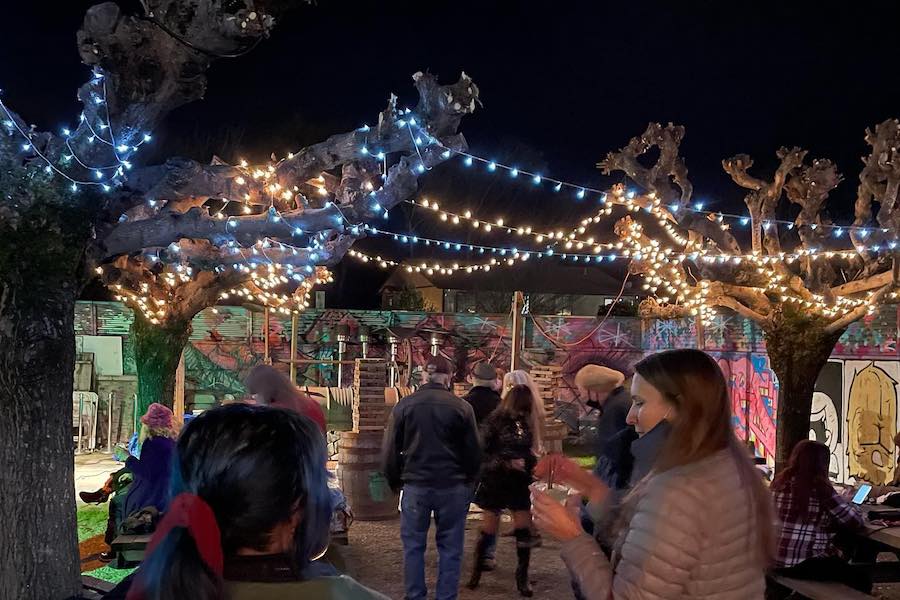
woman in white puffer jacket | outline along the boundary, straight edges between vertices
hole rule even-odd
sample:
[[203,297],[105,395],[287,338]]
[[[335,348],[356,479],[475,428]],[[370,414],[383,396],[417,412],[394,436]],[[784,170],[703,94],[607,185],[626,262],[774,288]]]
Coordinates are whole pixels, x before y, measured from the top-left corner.
[[[764,598],[764,573],[771,556],[772,526],[770,497],[745,450],[732,433],[731,402],[727,384],[715,359],[698,350],[675,350],[648,356],[636,365],[628,423],[642,436],[665,419],[672,429],[650,473],[634,487],[620,506],[619,531],[611,559],[607,559],[594,540],[583,532],[575,512],[536,489],[533,494],[536,525],[563,542],[562,557],[586,600],[688,599],[717,600],[755,600]],[[570,485],[587,497],[593,514],[609,509],[607,486],[566,458],[556,455],[543,459],[534,475]]]

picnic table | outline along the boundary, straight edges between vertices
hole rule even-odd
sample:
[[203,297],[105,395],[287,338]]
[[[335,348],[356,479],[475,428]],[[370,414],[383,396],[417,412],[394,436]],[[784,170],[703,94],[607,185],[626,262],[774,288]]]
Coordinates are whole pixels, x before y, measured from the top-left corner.
[[884,510],[890,508],[886,506],[866,504],[860,507],[865,517],[866,523],[865,537],[895,549],[900,550],[900,524],[885,527],[873,524],[869,514],[874,510]]
[[[890,507],[879,505],[865,504],[860,506],[865,518],[866,526],[864,530],[857,535],[861,544],[876,542],[876,550],[880,552],[891,552],[900,556],[900,524],[887,526],[875,524],[870,516],[871,511],[891,509]],[[869,564],[873,581],[882,583],[891,582],[900,582],[900,563],[894,561],[888,562],[878,562],[876,555],[875,562]]]

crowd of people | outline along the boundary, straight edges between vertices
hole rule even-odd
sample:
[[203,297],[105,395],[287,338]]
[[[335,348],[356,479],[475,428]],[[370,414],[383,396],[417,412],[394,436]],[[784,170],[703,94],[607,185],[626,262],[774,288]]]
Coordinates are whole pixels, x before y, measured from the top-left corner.
[[[716,361],[701,351],[684,349],[650,355],[636,364],[631,379],[609,368],[589,364],[574,378],[580,399],[599,413],[597,467],[591,472],[563,455],[545,451],[544,406],[527,371],[500,372],[485,362],[474,367],[470,392],[462,399],[450,392],[454,366],[440,356],[425,364],[422,385],[392,408],[383,443],[383,472],[390,486],[401,493],[400,518],[405,599],[426,599],[425,548],[433,519],[438,553],[436,600],[454,600],[459,592],[467,518],[473,501],[482,511],[467,588],[478,589],[485,573],[496,570],[495,552],[503,510],[511,512],[516,558],[513,584],[521,597],[533,596],[529,572],[532,550],[543,543],[535,528],[558,541],[576,599],[696,598],[753,599],[765,597],[767,571],[791,577],[838,580],[866,592],[872,587],[864,571],[847,563],[839,534],[857,531],[864,526],[858,510],[829,483],[827,446],[811,441],[799,444],[769,490],[743,444],[733,435],[729,387]],[[145,418],[141,458],[131,458],[98,495],[121,494],[124,508],[110,509],[111,532],[132,509],[153,506],[162,513],[142,566],[106,597],[133,600],[315,598],[367,599],[384,598],[323,562],[335,501],[328,487],[322,408],[273,367],[258,367],[246,381],[254,400],[209,410],[194,418],[177,437],[172,411],[155,404]]]

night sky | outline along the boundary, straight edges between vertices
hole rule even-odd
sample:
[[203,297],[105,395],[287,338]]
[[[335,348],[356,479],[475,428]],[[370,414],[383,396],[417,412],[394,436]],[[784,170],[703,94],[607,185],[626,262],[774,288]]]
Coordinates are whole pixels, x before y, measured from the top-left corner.
[[[782,145],[805,147],[815,157],[834,159],[846,178],[830,199],[831,216],[842,223],[851,220],[865,128],[900,114],[896,24],[900,21],[900,8],[869,2],[840,3],[842,9],[829,11],[823,3],[641,2],[603,4],[599,2],[361,2],[321,0],[316,6],[302,4],[283,18],[272,37],[243,58],[217,61],[209,71],[207,99],[178,109],[155,134],[153,161],[175,154],[207,161],[214,152],[227,159],[264,159],[272,152],[280,154],[373,121],[392,91],[411,104],[416,99],[409,75],[427,69],[451,83],[465,69],[479,86],[484,107],[461,126],[474,154],[511,162],[561,178],[603,187],[620,179],[603,178],[593,165],[609,151],[621,147],[651,121],[683,124],[688,132],[682,146],[697,198],[715,210],[742,211],[742,191],[721,171],[720,160],[743,151],[755,159],[753,173],[767,177],[775,166],[775,151]],[[74,37],[89,1],[15,3],[4,7],[5,25],[0,41],[0,84],[6,101],[27,120],[46,130],[73,123],[80,110],[74,94],[89,72],[79,62]],[[593,206],[482,172],[466,171],[457,160],[434,171],[424,180],[424,192],[440,199],[445,208],[471,208],[476,214],[565,226],[592,212]],[[356,263],[343,266],[328,302],[332,305],[372,307],[385,273]],[[503,238],[467,237],[405,207],[395,209],[383,227],[462,241],[501,242]],[[383,240],[364,240],[357,246],[392,257],[441,255]]]

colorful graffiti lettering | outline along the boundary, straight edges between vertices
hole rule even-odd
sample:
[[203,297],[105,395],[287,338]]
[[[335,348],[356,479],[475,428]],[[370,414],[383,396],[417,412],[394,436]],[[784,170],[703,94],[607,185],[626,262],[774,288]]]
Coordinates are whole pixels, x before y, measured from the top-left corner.
[[732,420],[735,432],[739,439],[753,443],[757,454],[773,461],[775,453],[775,423],[778,385],[777,380],[768,363],[768,357],[764,355],[742,355],[732,356],[724,355],[716,358],[728,383],[732,400]]

